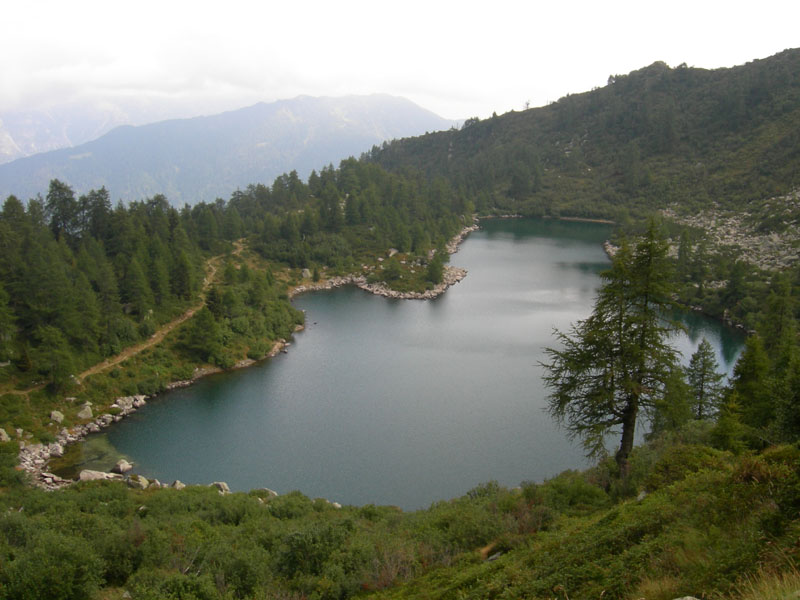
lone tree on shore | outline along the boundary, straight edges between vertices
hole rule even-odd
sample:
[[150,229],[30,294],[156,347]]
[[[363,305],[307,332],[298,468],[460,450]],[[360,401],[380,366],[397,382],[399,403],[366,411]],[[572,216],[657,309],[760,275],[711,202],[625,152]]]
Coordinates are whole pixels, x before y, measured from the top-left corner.
[[546,369],[545,382],[551,390],[548,412],[566,428],[571,438],[580,438],[589,456],[603,456],[607,435],[621,433],[620,445],[615,457],[622,476],[627,473],[628,458],[633,447],[636,423],[641,411],[652,410],[662,397],[670,374],[677,367],[677,352],[668,344],[667,337],[678,325],[664,320],[672,288],[671,265],[667,257],[667,242],[652,221],[647,231],[632,248],[624,242],[613,259],[611,269],[601,274],[602,282],[591,316],[573,325],[570,334],[554,331],[562,349],[547,348],[545,352],[551,360],[541,365]]

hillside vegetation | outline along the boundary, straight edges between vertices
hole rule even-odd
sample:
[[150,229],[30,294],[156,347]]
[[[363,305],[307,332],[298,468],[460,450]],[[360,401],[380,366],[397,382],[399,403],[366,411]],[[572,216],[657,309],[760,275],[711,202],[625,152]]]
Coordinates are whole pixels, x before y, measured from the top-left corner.
[[[373,148],[367,157],[391,170],[420,169],[432,176],[445,176],[483,212],[610,218],[619,221],[673,205],[681,212],[690,213],[714,204],[723,209],[743,209],[800,187],[800,50],[796,49],[730,69],[704,70],[683,65],[673,68],[659,62],[626,75],[611,75],[606,86],[579,94],[571,94],[550,105],[481,120],[468,119],[461,130],[434,133]],[[793,218],[800,216],[800,208],[794,205]]]

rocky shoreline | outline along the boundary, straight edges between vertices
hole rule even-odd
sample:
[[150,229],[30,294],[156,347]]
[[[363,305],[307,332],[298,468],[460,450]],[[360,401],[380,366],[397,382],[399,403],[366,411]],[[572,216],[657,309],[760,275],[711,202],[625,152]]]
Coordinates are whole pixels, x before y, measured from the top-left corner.
[[[60,489],[76,482],[59,476],[46,470],[50,459],[63,456],[66,446],[83,441],[90,433],[97,433],[128,416],[146,404],[151,397],[146,395],[119,397],[109,407],[110,411],[94,418],[91,402],[84,403],[79,416],[90,421],[70,428],[62,428],[53,443],[27,444],[24,440],[20,441],[19,468],[28,474],[33,485],[49,491]],[[445,266],[442,282],[431,289],[423,292],[398,292],[387,287],[383,284],[369,283],[363,275],[352,275],[331,278],[323,282],[297,286],[288,295],[292,297],[304,292],[336,288],[345,285],[353,285],[377,295],[399,299],[433,299],[440,295],[449,287],[462,280],[467,274],[466,269]],[[143,489],[151,487],[172,487],[179,490],[186,486],[177,480],[170,485],[163,484],[155,480],[151,482],[140,475],[127,475],[130,465],[126,468],[118,463],[120,472],[114,473],[86,470],[80,473],[79,481],[106,479],[123,479],[132,487]],[[167,391],[187,387],[202,377],[224,371],[218,367],[196,368],[190,379],[175,381],[164,386]],[[459,245],[468,234],[480,228],[476,223],[462,229],[446,246],[446,251],[450,254],[457,252]],[[285,352],[289,342],[280,338],[263,359],[275,357],[279,352]],[[252,359],[245,359],[235,364],[233,369],[245,368],[257,363]],[[228,486],[223,482],[210,483],[222,493],[229,493]],[[52,411],[51,418],[55,423],[64,418],[58,411]],[[294,331],[301,331],[304,326],[298,325]]]
[[[368,292],[387,298],[402,299],[418,299],[427,300],[436,298],[443,293],[451,286],[459,282],[466,277],[467,273],[466,269],[449,266],[445,266],[442,281],[431,289],[420,292],[401,292],[391,289],[383,283],[368,283],[366,276],[359,274],[352,274],[334,277],[315,283],[299,285],[290,290],[289,296],[293,297],[307,292],[333,289],[347,285],[353,285]],[[456,253],[460,244],[468,234],[480,228],[476,223],[464,228],[446,244],[445,250],[450,254]]]

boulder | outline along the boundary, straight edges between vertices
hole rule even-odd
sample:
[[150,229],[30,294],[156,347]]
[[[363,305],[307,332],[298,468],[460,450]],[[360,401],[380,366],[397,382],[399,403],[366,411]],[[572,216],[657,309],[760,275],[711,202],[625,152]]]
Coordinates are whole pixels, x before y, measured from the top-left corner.
[[82,408],[77,414],[77,418],[82,420],[86,420],[91,419],[93,415],[90,403],[85,403]]
[[278,496],[278,493],[268,488],[264,487],[265,488],[259,488],[254,491],[262,493],[259,495],[264,495],[269,498]]
[[112,407],[116,407],[124,411],[130,411],[133,407],[134,397],[121,397],[116,399]]
[[7,432],[2,428],[0,428],[0,442],[7,442],[11,441],[11,439]]
[[146,478],[140,475],[131,475],[127,480],[128,486],[137,489],[147,489],[150,483]]
[[311,278],[312,274],[310,270],[308,268],[304,268],[302,271],[302,277],[305,279]]
[[226,482],[213,482],[210,486],[216,487],[220,494],[224,495],[231,493],[229,486]]
[[116,473],[123,474],[129,471],[133,468],[131,464],[125,459],[120,459],[115,465],[112,469],[112,472]]
[[50,414],[50,418],[53,422],[61,424],[65,416],[61,412],[57,410],[53,410]]
[[48,447],[48,452],[51,457],[61,457],[64,453],[64,449],[62,445],[58,443],[51,443]]
[[175,480],[171,485],[172,488],[177,490],[181,490],[185,489],[186,485],[179,480]]
[[118,479],[122,477],[117,474],[97,471],[91,470],[86,469],[81,471],[79,475],[79,480],[82,481],[106,480],[113,479]]

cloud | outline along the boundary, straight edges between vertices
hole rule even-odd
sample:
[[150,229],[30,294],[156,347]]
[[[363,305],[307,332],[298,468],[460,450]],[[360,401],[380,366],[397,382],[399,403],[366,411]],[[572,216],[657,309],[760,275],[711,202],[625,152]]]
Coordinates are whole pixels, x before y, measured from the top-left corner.
[[534,106],[605,83],[609,73],[625,73],[658,60],[708,67],[729,66],[775,53],[795,43],[794,25],[800,16],[800,7],[775,0],[762,0],[757,10],[737,11],[735,3],[678,1],[669,3],[603,2],[522,3],[503,0],[482,4],[409,0],[401,5],[361,1],[272,3],[141,0],[134,4],[92,0],[70,3],[45,0],[6,7],[0,30],[0,111],[96,97],[148,96],[175,100],[193,98],[209,102],[271,100],[303,94],[318,95],[383,92],[409,97],[449,118],[484,116],[520,107],[529,99]]

